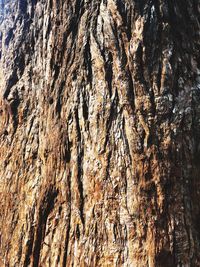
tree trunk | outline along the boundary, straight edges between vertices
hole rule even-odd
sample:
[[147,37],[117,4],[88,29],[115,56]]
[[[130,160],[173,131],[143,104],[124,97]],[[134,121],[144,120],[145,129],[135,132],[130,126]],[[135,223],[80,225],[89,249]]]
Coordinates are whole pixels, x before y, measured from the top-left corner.
[[200,267],[200,56],[200,4],[197,0],[14,0],[0,0],[0,190],[0,266],[10,267],[33,266],[64,267],[68,266],[153,267]]

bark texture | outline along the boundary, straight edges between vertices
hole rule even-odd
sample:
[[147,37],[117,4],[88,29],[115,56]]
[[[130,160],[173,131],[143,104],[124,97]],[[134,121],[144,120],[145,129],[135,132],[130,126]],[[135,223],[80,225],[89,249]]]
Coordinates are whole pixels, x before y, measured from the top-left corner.
[[200,4],[198,0],[14,0],[0,0],[0,7],[0,266],[7,267],[67,266],[140,267],[200,267],[200,77]]

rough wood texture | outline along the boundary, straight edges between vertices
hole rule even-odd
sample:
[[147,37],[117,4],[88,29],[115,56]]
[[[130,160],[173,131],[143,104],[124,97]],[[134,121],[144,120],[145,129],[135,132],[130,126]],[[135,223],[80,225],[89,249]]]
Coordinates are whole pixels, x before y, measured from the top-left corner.
[[0,266],[10,267],[33,266],[53,266],[154,267],[200,267],[200,65],[200,4],[198,0],[14,0],[1,0],[0,15],[0,215]]

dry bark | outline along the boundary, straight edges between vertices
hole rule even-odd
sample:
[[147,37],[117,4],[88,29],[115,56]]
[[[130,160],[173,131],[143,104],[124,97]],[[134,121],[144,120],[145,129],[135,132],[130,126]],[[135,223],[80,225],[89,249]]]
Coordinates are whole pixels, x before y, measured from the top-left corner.
[[200,266],[200,176],[200,58],[199,54],[200,36],[200,4],[197,0],[28,0],[1,0],[0,15],[0,198],[0,266],[63,266],[108,266],[147,267]]

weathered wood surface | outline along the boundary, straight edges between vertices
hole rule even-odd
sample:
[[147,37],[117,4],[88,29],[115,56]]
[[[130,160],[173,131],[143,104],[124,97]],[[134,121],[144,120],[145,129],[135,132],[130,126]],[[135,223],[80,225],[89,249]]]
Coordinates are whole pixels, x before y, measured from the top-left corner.
[[77,266],[171,267],[175,266],[200,267],[200,116],[200,4],[198,0],[137,0],[17,0],[1,1],[0,24],[0,260],[0,266],[20,267],[25,266],[63,266]]

